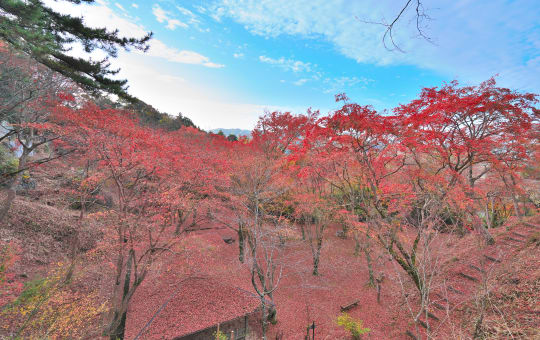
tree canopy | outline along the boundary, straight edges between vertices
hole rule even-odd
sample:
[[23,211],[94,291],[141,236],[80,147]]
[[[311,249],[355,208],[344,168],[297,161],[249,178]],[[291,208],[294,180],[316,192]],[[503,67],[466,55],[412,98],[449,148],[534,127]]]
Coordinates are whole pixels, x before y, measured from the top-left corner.
[[[104,91],[129,100],[134,100],[127,92],[127,80],[111,78],[120,70],[111,68],[109,58],[116,57],[119,48],[127,49],[132,48],[144,51],[148,49],[147,43],[152,36],[151,32],[140,38],[120,36],[119,31],[105,28],[92,28],[86,25],[82,18],[56,12],[39,0],[0,0],[0,37],[17,49],[26,53],[41,63],[71,79],[86,89],[95,92]],[[105,52],[108,56],[101,60],[74,56],[69,54],[73,46],[78,44],[82,46],[87,53],[97,50]],[[83,3],[93,3],[95,0],[62,0],[65,2],[77,4]]]

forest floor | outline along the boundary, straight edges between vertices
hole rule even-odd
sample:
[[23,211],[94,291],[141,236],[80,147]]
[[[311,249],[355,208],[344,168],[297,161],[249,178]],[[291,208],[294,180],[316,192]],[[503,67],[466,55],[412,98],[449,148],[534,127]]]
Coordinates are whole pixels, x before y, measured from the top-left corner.
[[[479,303],[481,296],[486,298],[482,331],[484,338],[498,338],[533,339],[539,336],[538,327],[540,323],[540,259],[536,228],[517,224],[492,230],[496,240],[496,245],[485,246],[474,233],[458,239],[455,235],[441,234],[436,242],[436,271],[432,283],[432,292],[446,302],[444,310],[430,309],[434,318],[420,318],[421,322],[429,324],[431,336],[441,339],[469,339],[475,328],[475,322],[481,310]],[[304,339],[307,325],[315,322],[317,339],[346,339],[346,334],[336,322],[341,307],[359,301],[358,305],[347,311],[351,316],[362,321],[372,331],[363,338],[370,339],[411,339],[405,332],[425,336],[426,329],[416,326],[412,317],[417,311],[413,285],[400,268],[385,255],[373,247],[374,269],[377,276],[384,272],[380,301],[378,303],[376,288],[368,286],[368,271],[364,255],[354,256],[354,243],[352,239],[343,239],[335,236],[338,227],[327,229],[321,257],[320,275],[313,277],[311,253],[305,242],[293,241],[286,245],[280,258],[283,267],[282,278],[274,295],[279,322],[271,327],[269,340],[281,332],[284,339]],[[238,247],[237,243],[227,244],[222,239],[235,236],[232,232],[223,230],[193,234],[185,239],[178,257],[168,257],[135,297],[128,327],[133,332],[149,315],[149,310],[156,310],[162,301],[151,301],[160,282],[173,282],[189,276],[209,276],[223,283],[252,291],[249,265],[238,262]],[[432,297],[433,303],[440,305],[437,297]],[[495,262],[486,259],[484,255],[494,258]]]
[[[431,335],[438,339],[469,339],[475,330],[479,316],[483,315],[481,326],[478,331],[486,339],[540,339],[540,217],[528,218],[528,223],[509,222],[504,226],[491,230],[497,242],[487,247],[474,232],[461,237],[440,233],[432,247],[434,251],[432,304],[443,308],[430,308],[433,317],[420,317],[415,324],[413,316],[417,310],[413,285],[401,269],[374,245],[372,255],[376,277],[384,274],[379,303],[376,289],[368,285],[368,272],[364,254],[354,256],[354,240],[336,237],[337,225],[326,230],[318,276],[312,276],[312,259],[309,247],[298,235],[285,244],[279,259],[284,272],[273,297],[277,307],[277,324],[271,326],[269,339],[274,339],[276,334],[283,333],[283,339],[304,339],[307,324],[316,323],[316,339],[346,339],[346,334],[336,322],[341,307],[358,301],[358,305],[347,311],[351,316],[361,320],[371,331],[364,339],[411,339],[413,335],[424,335],[426,330],[422,325],[428,326]],[[83,252],[93,252],[101,236],[94,226],[78,222],[78,211],[70,208],[61,189],[65,176],[58,174],[37,175],[38,187],[17,197],[7,222],[0,227],[0,241],[14,245],[18,248],[17,260],[11,268],[12,280],[23,283],[46,274],[58,261],[68,261],[70,254],[70,236],[76,229],[80,237],[79,249]],[[163,294],[154,294],[156,290],[172,292],[174,283],[191,276],[207,276],[222,283],[253,292],[249,265],[238,261],[238,241],[228,244],[222,239],[237,236],[232,230],[218,229],[188,234],[173,253],[169,253],[158,262],[135,295],[128,316],[127,339],[131,339],[163,303]],[[111,281],[98,276],[102,263],[94,262],[85,267],[86,275],[96,276],[86,284],[99,286],[96,291],[102,292],[102,300],[106,300]]]

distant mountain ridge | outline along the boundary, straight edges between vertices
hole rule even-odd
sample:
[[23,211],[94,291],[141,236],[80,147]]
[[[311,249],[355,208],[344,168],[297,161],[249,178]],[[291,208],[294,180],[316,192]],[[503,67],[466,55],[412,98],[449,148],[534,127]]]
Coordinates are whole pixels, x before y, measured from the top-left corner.
[[227,136],[231,134],[233,134],[237,136],[249,136],[251,135],[251,131],[250,130],[238,129],[228,129],[216,128],[218,129],[213,129],[209,131],[213,133],[219,133],[217,132],[222,131],[225,136]]

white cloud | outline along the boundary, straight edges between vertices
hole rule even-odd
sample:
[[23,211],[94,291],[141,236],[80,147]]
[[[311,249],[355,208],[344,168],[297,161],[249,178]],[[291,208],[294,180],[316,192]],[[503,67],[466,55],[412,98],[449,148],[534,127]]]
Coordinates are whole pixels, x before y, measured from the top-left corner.
[[175,6],[176,8],[180,13],[186,21],[189,24],[197,29],[198,31],[203,32],[208,32],[211,30],[208,28],[201,27],[201,22],[198,15],[194,13],[190,10],[184,7],[179,6]]
[[341,76],[343,77],[327,78],[323,82],[325,86],[324,93],[333,93],[333,94],[345,91],[350,88],[360,84],[364,86],[368,85],[370,83],[374,82],[374,80],[369,78],[361,77],[359,78],[355,76],[351,77]]
[[180,6],[176,6],[177,9],[183,14],[187,16],[193,17],[193,18],[197,16],[191,11],[185,8]]
[[195,5],[194,7],[199,13],[203,14],[207,13],[207,9],[204,7],[199,5]]
[[[224,7],[218,7],[220,6],[212,8],[210,15],[212,18],[219,22],[221,22],[221,18],[226,14],[226,11]],[[203,11],[202,13],[204,13]]]
[[193,64],[200,65],[211,68],[221,68],[225,65],[215,63],[210,61],[209,58],[196,52],[188,50],[179,50],[175,48],[167,46],[166,44],[161,41],[157,39],[152,39],[150,42],[150,49],[144,54],[150,56],[162,58],[167,60],[171,62],[189,64]]
[[239,59],[244,57],[244,54],[242,53],[235,53],[234,52],[233,57]]
[[251,33],[270,38],[287,35],[310,39],[323,39],[333,44],[338,52],[361,63],[381,65],[413,65],[470,82],[478,82],[500,73],[500,84],[518,88],[540,90],[540,68],[535,60],[539,57],[540,31],[538,24],[538,3],[533,0],[507,1],[503,0],[481,1],[459,0],[427,0],[423,2],[428,14],[435,19],[428,22],[427,34],[434,39],[435,45],[419,38],[414,21],[414,8],[410,9],[399,22],[394,33],[395,40],[406,53],[390,52],[382,45],[383,26],[362,22],[371,21],[391,20],[399,11],[404,1],[299,0],[295,1],[285,0],[264,1],[256,0],[218,0],[210,7],[211,15],[217,20],[228,17],[245,26]]
[[[173,74],[165,74],[167,68],[157,63],[149,63],[144,55],[123,53],[119,55],[118,61],[122,67],[121,76],[129,79],[130,92],[161,111],[173,114],[181,112],[193,120],[196,125],[207,130],[214,128],[234,128],[253,129],[259,117],[266,110],[272,111],[276,110],[296,112],[306,112],[304,107],[284,107],[259,103],[230,102],[225,99],[221,92],[206,88]],[[162,84],[166,82],[166,86],[156,86],[156,84]]]
[[156,4],[153,8],[152,11],[157,20],[161,23],[169,19],[168,18],[166,11],[162,9],[159,5]]
[[[103,2],[98,2],[100,5],[64,5],[60,8],[57,2],[50,0],[50,4],[46,4],[63,13],[67,13],[78,16],[84,16],[85,23],[92,27],[101,27],[114,28],[118,29],[121,35],[130,36],[141,37],[145,35],[146,31],[143,26],[136,24],[124,17],[117,14]],[[168,46],[160,40],[154,38],[149,41],[150,49],[144,55],[161,58],[177,63],[200,65],[211,68],[222,68],[224,65],[212,62],[209,58],[194,51],[184,50],[179,50]],[[135,50],[132,53],[143,54],[141,51]],[[102,58],[106,55],[95,55],[96,58]],[[117,66],[122,67],[122,65]]]
[[292,83],[297,86],[301,86],[306,83],[306,82],[310,80],[311,79],[303,78],[302,78],[298,80]]
[[171,19],[167,21],[166,29],[167,28],[173,30],[178,26],[186,28],[187,26],[186,24],[176,19]]
[[138,10],[139,6],[139,5],[135,3],[132,3],[132,7],[137,8]]
[[119,3],[115,3],[115,6],[121,10],[121,11],[126,12],[125,8],[120,4]]
[[170,29],[175,31],[176,27],[188,28],[188,25],[184,23],[177,19],[170,17],[171,14],[163,9],[157,4],[155,4],[152,9],[152,12],[156,18],[157,21],[161,23],[167,23],[166,28]]
[[259,60],[262,62],[277,66],[287,71],[300,72],[309,72],[313,69],[309,62],[304,62],[290,59],[286,59],[282,57],[278,59],[273,59],[269,57],[261,55],[263,56],[259,56]]
[[88,26],[96,28],[99,27],[106,27],[110,29],[114,28],[119,30],[120,35],[132,37],[142,37],[147,34],[143,26],[137,24],[129,20],[124,16],[120,16],[107,6],[107,2],[100,0],[96,1],[97,5],[89,5],[85,4],[77,5],[71,4],[64,2],[61,3],[53,0],[46,0],[45,4],[57,11],[79,17],[84,17],[84,21]]
[[[180,63],[197,64],[209,67],[224,67],[210,61],[208,57],[192,51],[182,51],[169,47],[160,40],[152,39],[150,44],[152,48],[146,53],[120,51],[118,57],[110,60],[113,68],[122,68],[117,77],[129,80],[129,93],[136,96],[160,110],[171,114],[184,113],[202,128],[208,129],[220,127],[225,128],[240,128],[251,129],[265,109],[274,110],[278,109],[286,110],[291,108],[282,108],[261,104],[227,102],[222,92],[201,86],[178,75],[172,68],[153,58],[163,58],[170,61]],[[46,0],[48,5],[58,11],[78,16],[84,15],[85,23],[92,27],[107,27],[111,29],[118,28],[121,35],[130,36],[144,36],[145,32],[144,27],[132,22],[127,18],[116,13],[101,0],[96,1],[95,5],[68,5],[51,0]],[[72,53],[84,54],[81,48]]]

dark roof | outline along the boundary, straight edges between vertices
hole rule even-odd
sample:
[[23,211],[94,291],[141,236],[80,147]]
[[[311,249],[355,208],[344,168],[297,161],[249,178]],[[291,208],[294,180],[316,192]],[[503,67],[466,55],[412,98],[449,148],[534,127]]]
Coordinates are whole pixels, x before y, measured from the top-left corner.
[[151,323],[147,326],[141,339],[169,339],[193,333],[237,318],[253,312],[258,308],[260,301],[256,295],[250,292],[224,284],[217,280],[209,277],[191,277],[176,284],[163,286],[148,284],[138,293],[130,305],[126,328],[126,338],[134,338],[153,317]]

